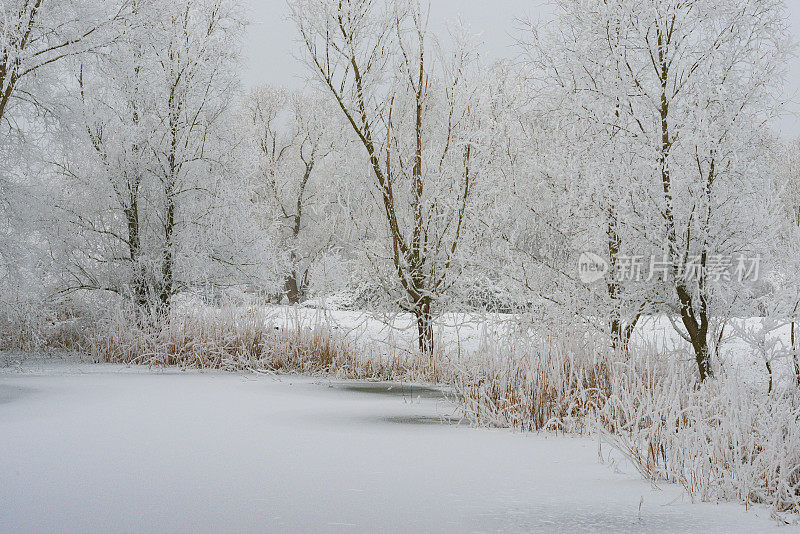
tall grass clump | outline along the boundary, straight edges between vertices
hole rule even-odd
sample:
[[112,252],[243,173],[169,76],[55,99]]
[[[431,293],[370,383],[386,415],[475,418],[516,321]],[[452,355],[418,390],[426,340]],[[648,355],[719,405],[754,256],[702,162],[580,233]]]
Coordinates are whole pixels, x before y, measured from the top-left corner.
[[791,514],[796,520],[800,512],[800,394],[788,379],[785,387],[770,393],[732,371],[700,385],[686,365],[657,363],[640,360],[617,365],[612,376],[612,393],[604,407],[596,413],[596,421],[606,440],[629,459],[647,479],[680,483],[693,498],[704,501],[737,501],[769,505],[776,513]]
[[548,338],[543,341],[517,339],[509,343],[483,343],[482,357],[469,366],[462,369],[455,381],[456,389],[463,398],[466,412],[471,419],[491,426],[508,427],[524,431],[532,431],[544,429],[571,432],[583,431],[592,413],[604,403],[609,393],[611,366],[611,360],[601,353],[591,349],[591,342]]
[[341,378],[380,380],[410,380],[432,382],[442,381],[443,376],[436,369],[432,361],[415,354],[396,350],[378,350],[336,332],[323,320],[304,321],[299,315],[276,316],[258,308],[247,309],[228,307],[224,308],[172,312],[168,317],[150,326],[134,325],[122,311],[112,315],[92,341],[89,353],[94,360],[100,362],[236,371],[278,372],[333,376]]
[[462,369],[455,382],[468,416],[480,424],[529,431],[545,430],[601,434],[601,439],[627,458],[646,479],[681,484],[693,499],[705,501],[735,501],[764,504],[792,523],[800,518],[800,394],[791,376],[771,391],[737,374],[738,369],[720,370],[717,378],[700,383],[691,360],[640,348],[625,352],[612,351],[604,345],[573,334],[564,338],[528,338],[504,344],[497,340],[485,340],[479,362]]
[[33,298],[23,298],[7,294],[5,301],[0,303],[0,351],[13,353],[70,352],[78,353],[87,350],[90,345],[90,337],[97,320],[90,307],[82,306],[67,299],[51,302]]

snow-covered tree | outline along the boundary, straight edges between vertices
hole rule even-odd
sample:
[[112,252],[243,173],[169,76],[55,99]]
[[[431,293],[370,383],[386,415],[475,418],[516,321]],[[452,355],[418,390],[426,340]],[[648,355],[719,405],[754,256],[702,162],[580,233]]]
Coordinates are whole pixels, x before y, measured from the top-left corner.
[[90,51],[97,51],[119,36],[120,26],[129,14],[130,0],[122,0],[106,2],[90,0],[7,0],[0,7],[0,122],[4,130],[15,122],[11,108],[16,104],[41,105],[41,93],[46,91],[47,83],[41,76],[46,68],[66,58],[78,56]]
[[130,3],[126,0],[113,1],[87,0],[6,0],[0,3],[0,283],[8,283],[10,290],[15,291],[22,287],[42,287],[40,269],[49,262],[45,238],[40,232],[42,219],[48,219],[51,206],[49,185],[40,177],[46,174],[43,163],[50,137],[54,132],[54,120],[60,117],[60,110],[56,103],[60,76],[67,60],[100,52],[119,38],[130,15]]
[[[134,2],[135,15],[148,23],[132,25],[106,56],[82,63],[77,74],[81,115],[80,136],[57,164],[73,195],[62,205],[78,241],[69,253],[69,289],[101,289],[129,296],[140,312],[158,316],[166,312],[174,295],[191,284],[214,279],[213,261],[234,267],[250,261],[233,235],[218,220],[227,202],[246,205],[246,196],[237,197],[225,191],[245,192],[244,176],[235,159],[237,140],[232,134],[231,97],[236,92],[235,61],[236,40],[242,26],[236,2],[225,0],[196,0],[152,3]],[[220,239],[210,236],[212,228]]]
[[262,226],[266,232],[277,222],[279,246],[283,252],[285,278],[283,293],[291,304],[295,304],[304,299],[310,284],[311,268],[335,243],[337,233],[342,231],[338,222],[341,212],[338,208],[338,197],[341,193],[343,174],[353,171],[348,169],[341,173],[341,157],[337,157],[336,151],[346,152],[350,136],[342,135],[344,125],[337,110],[332,107],[329,99],[270,87],[254,89],[245,100],[244,109],[247,135],[255,167],[252,171],[253,200],[262,218]]
[[[576,121],[589,127],[595,153],[605,153],[609,156],[596,158],[596,176],[609,190],[599,207],[607,211],[609,256],[624,249],[634,255],[664,258],[664,272],[657,279],[671,289],[683,334],[694,349],[701,379],[712,374],[708,347],[714,297],[724,292],[717,283],[719,262],[736,254],[756,256],[768,232],[770,177],[758,147],[763,146],[764,123],[773,112],[776,85],[781,80],[788,43],[782,0],[646,0],[598,0],[586,2],[559,1],[555,22],[532,37],[534,68],[571,97],[568,106],[574,112]],[[622,235],[630,235],[636,244],[616,243]],[[686,276],[691,267],[699,276]]]
[[482,164],[482,145],[480,137],[480,84],[475,83],[476,56],[468,40],[455,33],[452,46],[438,46],[428,28],[426,13],[416,1],[390,0],[383,2],[367,0],[299,0],[292,2],[292,13],[305,47],[309,66],[335,101],[363,147],[362,156],[371,169],[383,218],[381,249],[372,253],[373,261],[385,275],[392,271],[393,277],[383,279],[387,289],[395,290],[398,305],[416,318],[420,351],[432,353],[434,305],[455,281],[459,271],[459,247],[468,221],[472,197]]

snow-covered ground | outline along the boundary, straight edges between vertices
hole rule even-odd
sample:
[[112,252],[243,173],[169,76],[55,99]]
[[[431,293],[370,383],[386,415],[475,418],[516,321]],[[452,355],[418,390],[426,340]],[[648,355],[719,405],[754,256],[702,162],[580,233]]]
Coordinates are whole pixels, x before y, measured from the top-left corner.
[[167,371],[35,361],[0,370],[0,531],[5,532],[567,532],[785,532],[760,507],[748,511],[736,504],[690,504],[678,486],[652,487],[623,464],[599,463],[597,443],[589,439],[477,429],[451,421],[458,416],[455,406],[433,389],[315,380],[306,378]]

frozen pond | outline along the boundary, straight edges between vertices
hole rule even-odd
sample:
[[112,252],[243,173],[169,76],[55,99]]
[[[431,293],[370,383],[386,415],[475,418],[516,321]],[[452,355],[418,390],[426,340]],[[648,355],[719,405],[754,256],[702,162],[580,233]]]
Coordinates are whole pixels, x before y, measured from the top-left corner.
[[624,466],[621,470],[599,463],[597,443],[588,439],[516,434],[508,431],[475,429],[459,419],[457,409],[435,388],[333,382],[303,378],[144,370],[110,366],[37,366],[0,370],[0,532],[494,532],[765,532],[789,532],[769,520],[767,511],[734,505],[690,504],[677,487],[653,488]]

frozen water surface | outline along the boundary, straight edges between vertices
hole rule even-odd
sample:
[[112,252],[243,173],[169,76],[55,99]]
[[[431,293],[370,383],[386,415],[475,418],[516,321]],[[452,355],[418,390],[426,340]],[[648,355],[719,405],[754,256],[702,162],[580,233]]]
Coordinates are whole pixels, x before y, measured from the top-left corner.
[[598,462],[597,444],[590,439],[517,434],[502,430],[475,429],[460,421],[456,407],[436,388],[314,380],[306,378],[200,373],[167,373],[111,366],[26,365],[0,371],[0,532],[694,532],[709,533],[791,531],[769,520],[767,510],[730,504],[690,504],[677,486],[652,487],[624,465],[621,472]]

